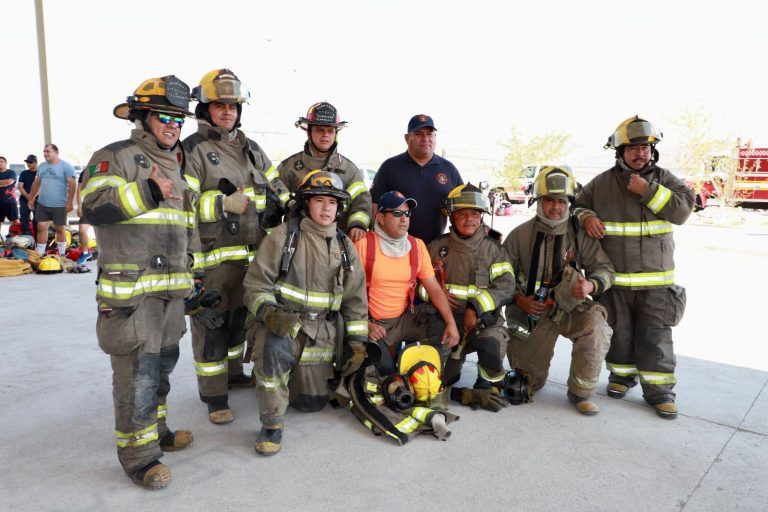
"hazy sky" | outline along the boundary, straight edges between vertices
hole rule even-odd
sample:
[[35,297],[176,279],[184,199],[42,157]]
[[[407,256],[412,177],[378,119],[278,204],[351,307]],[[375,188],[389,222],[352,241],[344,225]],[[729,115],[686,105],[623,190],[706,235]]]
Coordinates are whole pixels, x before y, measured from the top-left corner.
[[[666,138],[659,147],[664,165],[672,167],[677,135],[669,122],[680,109],[701,104],[715,115],[714,134],[752,139],[757,146],[768,146],[768,127],[765,104],[765,20],[758,2],[493,1],[464,2],[399,0],[381,1],[164,1],[44,0],[53,138],[69,161],[84,164],[93,150],[128,136],[131,125],[112,116],[112,110],[145,79],[173,73],[193,87],[207,71],[229,66],[251,90],[252,98],[243,115],[244,128],[276,162],[300,149],[306,135],[292,124],[313,102],[325,100],[335,105],[350,126],[340,134],[340,150],[360,166],[377,168],[382,160],[404,150],[403,136],[409,117],[419,112],[433,115],[438,129],[438,147],[467,177],[488,176],[501,165],[503,150],[500,146],[513,125],[527,135],[555,131],[572,135],[567,161],[579,175],[610,167],[613,155],[601,147],[619,122],[636,113],[658,124]],[[0,131],[0,153],[15,163],[31,152],[42,158],[43,136],[33,0],[0,1],[3,109]],[[189,121],[181,136],[192,134],[196,124]]]

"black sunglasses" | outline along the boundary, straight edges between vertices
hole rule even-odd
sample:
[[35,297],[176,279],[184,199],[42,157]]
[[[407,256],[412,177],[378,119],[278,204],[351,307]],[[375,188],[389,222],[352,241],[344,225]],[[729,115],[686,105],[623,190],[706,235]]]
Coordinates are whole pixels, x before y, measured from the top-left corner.
[[393,215],[393,216],[398,218],[404,216],[409,218],[412,214],[412,210],[387,210],[381,212],[385,214],[389,213]]

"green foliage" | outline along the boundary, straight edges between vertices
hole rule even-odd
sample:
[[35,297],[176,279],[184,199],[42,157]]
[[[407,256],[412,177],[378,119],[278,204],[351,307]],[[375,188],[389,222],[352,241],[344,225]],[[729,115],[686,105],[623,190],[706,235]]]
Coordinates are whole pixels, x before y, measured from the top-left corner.
[[523,168],[528,165],[558,164],[570,151],[564,148],[570,139],[570,135],[552,132],[541,135],[535,135],[527,139],[514,127],[510,129],[510,136],[508,142],[501,145],[506,149],[503,169],[500,173],[499,179],[507,187],[520,187],[523,182]]

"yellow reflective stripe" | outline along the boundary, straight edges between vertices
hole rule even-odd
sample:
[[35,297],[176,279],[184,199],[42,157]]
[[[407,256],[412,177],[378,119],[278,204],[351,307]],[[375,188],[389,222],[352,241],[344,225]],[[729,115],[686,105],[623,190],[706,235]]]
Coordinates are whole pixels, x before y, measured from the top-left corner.
[[621,222],[605,222],[605,230],[607,236],[644,236],[672,232],[673,228],[671,223],[660,220],[655,221],[619,223]]
[[606,361],[606,366],[608,370],[612,373],[616,375],[623,376],[633,376],[638,374],[637,370],[636,365],[632,364],[623,364],[613,363]]
[[482,310],[482,311],[478,313],[483,313],[488,311],[492,311],[496,309],[495,302],[491,294],[486,290],[482,289],[478,289],[478,293],[473,297],[476,299]]
[[676,384],[676,379],[673,373],[655,372],[640,371],[639,374],[640,382],[645,384],[656,385],[672,385]]
[[483,309],[482,312],[494,310],[495,308],[495,302],[490,293],[486,290],[478,287],[474,285],[466,286],[451,283],[447,283],[446,286],[448,292],[461,300],[467,300],[472,298],[476,299]]
[[199,193],[201,189],[200,181],[196,178],[192,176],[188,175],[184,175],[190,189],[194,191]]
[[366,381],[365,386],[367,392],[375,393],[379,392],[380,388],[380,386],[374,382],[368,381]]
[[410,414],[410,415],[421,423],[426,423],[427,418],[428,414],[432,412],[432,409],[424,407],[414,407]]
[[456,284],[450,283],[446,283],[445,287],[449,293],[462,300],[465,300],[474,295],[471,289],[474,286],[464,286]]
[[192,273],[174,273],[169,275],[163,274],[156,274],[144,276],[135,281],[115,281],[103,278],[99,279],[97,287],[97,296],[116,299],[129,299],[147,293],[158,291],[187,290],[191,290],[193,284]]
[[158,225],[164,225],[168,224],[181,226],[187,228],[194,228],[194,214],[191,212],[186,212],[182,210],[167,208],[157,208],[124,221],[118,222],[118,224],[142,224],[147,225],[151,224]]
[[423,285],[419,284],[417,290],[418,295],[421,300],[428,303],[430,300],[427,292]]
[[136,182],[131,182],[117,188],[122,206],[132,218],[148,211],[149,209],[142,200],[138,185]]
[[127,184],[126,180],[118,176],[108,175],[110,176],[95,176],[90,178],[85,188],[81,190],[81,196],[84,198],[100,188],[109,187],[118,187]]
[[202,222],[213,222],[217,220],[216,213],[216,198],[223,195],[220,191],[210,190],[209,191],[203,192],[200,198],[199,209],[199,217]]
[[167,404],[158,404],[157,411],[157,418],[159,419],[166,418],[167,416]]
[[591,390],[595,389],[598,385],[599,377],[591,378],[586,378],[578,376],[574,373],[573,368],[571,368],[569,382],[573,384],[580,389]]
[[203,258],[204,258],[203,254],[199,252],[194,252],[196,253],[192,253],[193,261],[192,268],[193,270],[197,270],[203,268]]
[[670,271],[624,274],[626,273],[616,273],[614,285],[627,287],[638,286],[665,286],[670,284],[674,284],[674,270],[668,270]]
[[245,341],[237,346],[228,348],[228,359],[233,360],[242,358],[242,357],[245,352]]
[[142,446],[159,439],[157,427],[157,423],[155,423],[146,428],[136,432],[126,433],[116,430],[115,433],[117,446],[121,448],[131,447],[133,448]]
[[417,429],[420,424],[418,421],[411,417],[407,417],[407,418],[399,422],[394,426],[401,432],[406,433],[412,433]]
[[290,197],[290,192],[285,191],[287,192],[280,193],[278,197],[279,197],[280,201],[283,206],[289,201]]
[[290,375],[290,371],[287,371],[277,377],[267,376],[259,372],[254,370],[254,373],[257,385],[262,387],[266,392],[276,392],[280,387],[288,385]]
[[360,223],[367,228],[370,224],[371,219],[369,215],[363,212],[357,212],[349,216],[348,223],[350,225],[356,222]]
[[266,203],[266,195],[265,193],[257,195],[255,192],[253,187],[249,187],[244,189],[243,193],[250,201],[254,202],[257,211],[261,211],[265,209]]
[[286,283],[283,281],[278,281],[275,287],[282,297],[292,302],[311,307],[322,308],[327,308],[333,311],[339,310],[341,305],[342,295],[338,295],[330,293],[325,293],[308,291]]
[[491,282],[506,273],[514,274],[513,268],[510,262],[499,262],[491,265],[490,270],[490,274]]
[[111,263],[103,265],[104,270],[108,271],[111,270],[139,270],[139,266],[136,264],[126,264]]
[[211,251],[202,254],[199,263],[200,267],[205,268],[217,266],[223,262],[227,261],[246,260],[249,256],[249,252],[247,246],[233,246],[216,248]]
[[210,377],[222,374],[228,372],[228,364],[226,359],[214,362],[193,362],[196,375],[203,377]]
[[305,347],[300,358],[300,363],[329,362],[334,360],[334,347],[328,347],[324,348],[316,347]]
[[479,376],[490,382],[501,382],[505,377],[506,373],[504,372],[499,373],[497,372],[492,374],[487,371],[484,367],[479,364],[477,366]]
[[260,293],[255,295],[251,301],[250,308],[251,312],[254,314],[259,311],[260,307],[265,303],[275,305],[275,299],[273,295],[269,293]]
[[360,194],[368,190],[364,182],[359,181],[351,183],[348,188],[347,186],[347,191],[353,200]]
[[278,174],[276,169],[273,164],[268,170],[264,173],[268,181],[271,181],[277,177],[278,177]]
[[345,330],[347,335],[368,335],[368,320],[361,320],[359,321],[350,321],[345,323]]
[[659,184],[656,192],[647,205],[648,208],[655,214],[656,214],[667,204],[670,199],[672,195],[671,190]]

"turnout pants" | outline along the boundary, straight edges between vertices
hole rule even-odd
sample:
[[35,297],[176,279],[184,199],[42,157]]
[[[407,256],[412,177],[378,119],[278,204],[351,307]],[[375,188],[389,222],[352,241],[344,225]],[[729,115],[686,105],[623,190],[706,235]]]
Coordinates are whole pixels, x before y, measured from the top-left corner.
[[118,459],[126,472],[131,473],[141,469],[163,455],[158,442],[170,430],[167,425],[167,396],[170,390],[169,377],[175,366],[179,356],[179,341],[186,330],[183,300],[146,297],[134,308],[118,308],[107,311],[100,311],[97,320],[97,334],[100,346],[104,352],[110,355],[113,372],[113,396],[115,416],[115,431]]
[[598,304],[590,301],[579,305],[569,314],[559,310],[553,313],[551,309],[547,310],[528,337],[520,336],[518,331],[512,332],[511,340],[508,348],[508,356],[511,367],[525,371],[529,378],[529,395],[531,396],[545,385],[558,336],[562,335],[573,342],[568,388],[574,395],[584,398],[590,397],[597,387],[601,366],[609,347],[612,331],[607,322],[605,308]]
[[674,286],[664,288],[643,290],[630,290],[613,287],[601,297],[600,302],[607,309],[613,333],[610,349],[606,358],[606,366],[610,372],[609,381],[633,387],[640,380],[644,398],[650,405],[676,398],[673,390],[676,380],[674,373],[676,362],[674,353],[671,327],[678,324],[684,313],[686,299],[684,287]]
[[202,401],[206,403],[222,403],[228,400],[228,379],[238,377],[242,372],[246,337],[245,326],[247,310],[243,304],[244,287],[243,282],[247,269],[247,262],[226,262],[207,272],[203,285],[208,289],[217,289],[221,295],[221,301],[216,308],[224,317],[224,323],[220,328],[213,330],[208,329],[193,316],[191,321],[192,329],[192,344],[195,370],[197,377],[199,394]]
[[[499,324],[480,330],[476,330],[470,333],[460,342],[455,351],[451,352],[446,363],[445,377],[446,385],[450,385],[459,380],[461,376],[461,369],[466,359],[467,354],[477,352],[478,361],[477,366],[478,377],[488,382],[499,383],[504,379],[506,372],[503,365],[503,361],[507,351],[509,336],[501,321]],[[466,342],[463,351],[457,352],[462,342]],[[457,324],[462,326],[463,318],[456,318]]]

